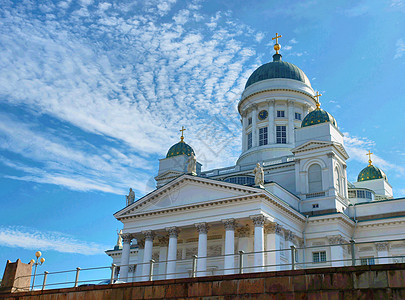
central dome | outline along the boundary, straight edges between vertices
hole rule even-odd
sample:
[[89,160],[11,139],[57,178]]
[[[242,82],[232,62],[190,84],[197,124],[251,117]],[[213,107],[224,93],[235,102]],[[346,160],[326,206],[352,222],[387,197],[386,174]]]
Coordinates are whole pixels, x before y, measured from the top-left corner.
[[249,86],[257,82],[269,79],[275,79],[282,78],[295,80],[300,81],[310,86],[311,85],[309,80],[303,71],[292,63],[285,62],[281,60],[281,54],[273,54],[273,62],[266,63],[255,70],[249,78],[245,86],[245,90]]
[[187,144],[182,140],[171,147],[167,153],[166,158],[172,157],[175,156],[184,155],[191,156],[191,154],[195,154],[192,148],[192,147]]

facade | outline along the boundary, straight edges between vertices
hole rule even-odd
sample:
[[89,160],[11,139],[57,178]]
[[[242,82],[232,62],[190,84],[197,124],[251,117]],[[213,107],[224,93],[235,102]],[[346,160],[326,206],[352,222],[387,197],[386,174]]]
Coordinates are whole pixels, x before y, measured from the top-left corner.
[[[345,149],[342,135],[333,116],[321,108],[318,99],[320,95],[314,91],[305,73],[296,66],[282,60],[276,38],[274,60],[258,68],[248,79],[238,107],[242,122],[242,152],[235,165],[227,168],[204,171],[194,157],[194,151],[183,138],[169,149],[167,156],[160,161],[155,190],[120,210],[114,216],[123,223],[123,233],[115,248],[106,252],[119,268],[119,277],[126,281],[147,280],[148,276],[159,279],[166,279],[193,276],[200,276],[236,273],[242,265],[245,272],[281,270],[296,264],[297,268],[351,265],[352,255],[362,264],[402,262],[402,257],[405,253],[405,198],[395,199],[386,175],[369,160],[369,164],[360,173],[356,182],[348,182],[346,172],[348,155]],[[263,184],[259,184],[253,171],[259,162],[264,174]],[[347,244],[352,240],[359,244],[354,248]],[[292,245],[298,249],[290,251]]]

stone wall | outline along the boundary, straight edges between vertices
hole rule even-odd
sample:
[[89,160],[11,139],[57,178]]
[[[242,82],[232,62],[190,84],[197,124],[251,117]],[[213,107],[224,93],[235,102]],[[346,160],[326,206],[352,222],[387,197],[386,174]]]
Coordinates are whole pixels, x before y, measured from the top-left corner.
[[16,259],[18,260],[14,263],[8,260],[6,266],[2,280],[0,290],[0,294],[5,293],[24,291],[29,291],[32,269],[32,264],[30,263],[26,264],[22,263],[20,259]]
[[221,276],[213,276],[201,278],[192,278],[146,282],[72,288],[18,293],[0,296],[0,299],[39,300],[51,300],[134,299],[368,299],[405,299],[405,264],[389,264],[385,265],[332,268],[256,273]]

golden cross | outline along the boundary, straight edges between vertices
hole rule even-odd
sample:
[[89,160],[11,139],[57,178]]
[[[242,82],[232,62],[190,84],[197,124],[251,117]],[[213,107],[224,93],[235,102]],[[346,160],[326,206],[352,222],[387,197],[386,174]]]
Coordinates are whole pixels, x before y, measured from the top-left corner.
[[369,161],[367,162],[369,162],[369,166],[373,165],[372,164],[371,155],[374,153],[371,153],[370,149],[366,155],[370,156],[369,157]]
[[278,38],[281,38],[282,36],[283,35],[278,35],[278,33],[276,33],[276,36],[272,38],[272,40],[276,40],[276,44],[278,44]]
[[182,143],[184,139],[184,135],[183,135],[185,130],[186,130],[183,125],[181,130],[180,130],[182,133],[181,137],[181,141]]
[[318,109],[320,108],[319,97],[323,95],[321,94],[317,91],[315,96],[313,97],[317,100],[314,101],[316,101],[316,105]]

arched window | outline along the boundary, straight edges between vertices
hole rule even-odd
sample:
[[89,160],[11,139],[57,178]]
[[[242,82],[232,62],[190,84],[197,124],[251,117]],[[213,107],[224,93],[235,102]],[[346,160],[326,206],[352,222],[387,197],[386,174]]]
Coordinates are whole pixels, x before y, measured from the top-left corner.
[[320,165],[316,164],[314,164],[310,166],[308,172],[308,177],[309,193],[314,193],[323,191],[322,190],[322,176],[321,169]]

